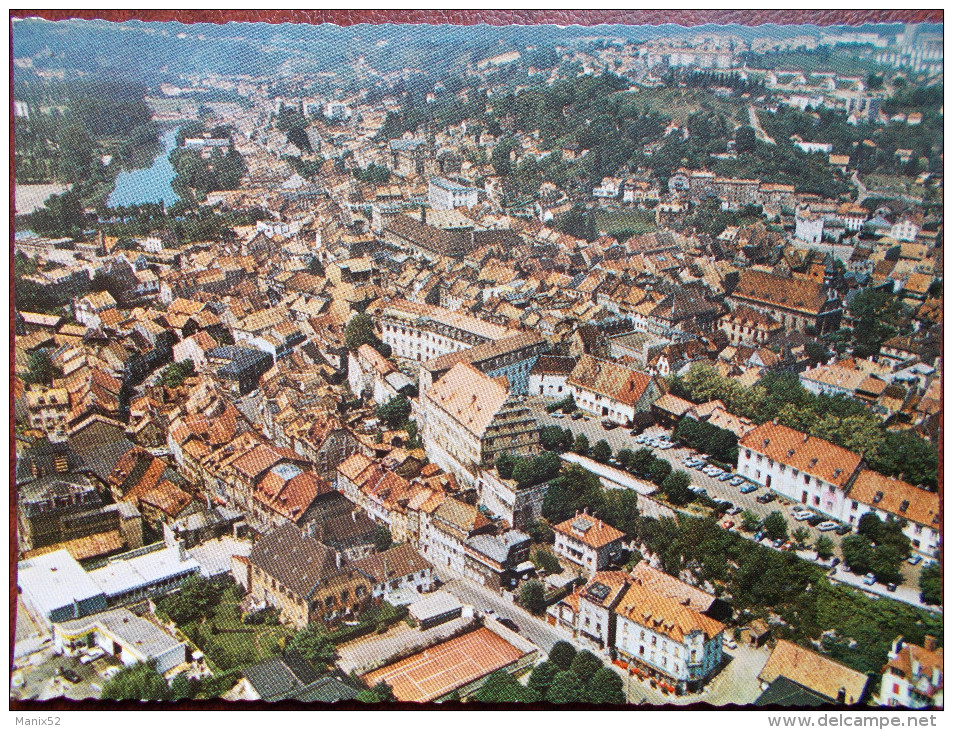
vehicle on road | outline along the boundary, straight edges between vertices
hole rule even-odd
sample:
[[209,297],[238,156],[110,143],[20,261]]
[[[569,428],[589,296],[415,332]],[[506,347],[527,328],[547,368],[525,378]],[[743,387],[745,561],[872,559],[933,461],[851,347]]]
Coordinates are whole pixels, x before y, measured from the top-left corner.
[[784,544],[784,540],[779,538],[773,541],[772,544],[776,549],[781,549],[781,548]]
[[812,514],[809,510],[801,509],[796,509],[792,511],[793,518],[797,521],[803,521],[808,519]]
[[834,557],[831,561],[831,567],[835,567],[841,563],[841,559],[837,557]]
[[565,417],[565,414],[557,411],[557,412],[552,412],[551,417],[555,419],[561,419]]
[[917,566],[922,560],[922,556],[914,554],[909,557],[907,561],[910,565]]
[[765,533],[761,531],[757,531],[753,536],[753,540],[757,542],[761,542],[765,537]]
[[59,676],[71,683],[76,684],[80,683],[82,679],[78,673],[71,669],[66,667],[61,667],[58,671]]
[[741,487],[740,492],[743,494],[748,494],[753,492],[757,490],[759,486],[753,483],[748,483]]
[[775,495],[769,493],[765,493],[756,498],[756,501],[762,504],[768,504],[776,499]]
[[617,428],[619,424],[611,420],[605,419],[601,423],[603,429],[608,431]]
[[733,478],[731,473],[729,472],[725,472],[723,473],[717,477],[718,480],[722,482],[728,481]]
[[571,414],[570,418],[573,420],[578,420],[583,419],[584,415],[581,411],[576,411]]
[[806,521],[809,525],[813,527],[817,527],[821,522],[825,521],[823,516],[816,514],[812,514]]
[[707,467],[707,465],[705,461],[701,461],[699,462],[692,467],[697,470],[704,471]]
[[876,582],[876,578],[873,573],[869,573],[864,577],[863,582],[864,584],[870,586],[874,585]]
[[744,479],[739,476],[733,476],[728,483],[732,486],[738,486],[744,483]]
[[852,532],[852,527],[844,524],[840,524],[835,530],[836,534],[842,536]]
[[888,592],[896,592],[898,586],[894,583],[888,583],[886,586]]
[[738,506],[731,506],[726,512],[727,515],[734,515],[738,514],[742,512],[742,508]]
[[817,525],[817,529],[823,532],[827,531],[834,530],[838,527],[838,523],[831,521],[825,521]]
[[688,486],[688,490],[695,494],[699,495],[707,493],[706,489],[697,485]]
[[517,624],[511,619],[506,617],[501,617],[497,619],[498,623],[510,630],[516,633],[519,633],[519,628]]

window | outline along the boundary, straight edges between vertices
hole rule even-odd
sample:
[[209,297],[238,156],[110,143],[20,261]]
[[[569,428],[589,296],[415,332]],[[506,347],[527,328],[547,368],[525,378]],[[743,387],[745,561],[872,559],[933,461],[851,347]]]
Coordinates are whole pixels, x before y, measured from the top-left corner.
[[815,495],[812,499],[812,504],[817,507],[820,503],[820,497]]
[[805,474],[804,477],[804,484],[809,484],[810,479],[809,475]]

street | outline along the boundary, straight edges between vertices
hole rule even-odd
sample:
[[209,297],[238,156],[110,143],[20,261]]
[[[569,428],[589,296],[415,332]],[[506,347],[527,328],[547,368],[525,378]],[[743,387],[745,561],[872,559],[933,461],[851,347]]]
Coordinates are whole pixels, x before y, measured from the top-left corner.
[[[822,532],[803,521],[796,521],[790,511],[799,505],[781,496],[767,504],[757,503],[757,497],[766,493],[764,486],[748,494],[742,494],[739,487],[732,487],[728,481],[720,481],[684,465],[683,461],[686,457],[698,455],[692,450],[683,446],[666,450],[652,449],[654,457],[668,460],[674,469],[680,469],[690,474],[693,485],[703,487],[712,499],[725,499],[744,510],[749,510],[761,519],[776,511],[782,514],[787,524],[789,534],[799,527],[807,529],[810,535],[805,544],[812,545],[822,533],[830,538],[839,552],[841,537],[833,531]],[[540,397],[530,397],[525,404],[531,409],[541,426],[552,425],[570,429],[574,435],[585,434],[592,447],[599,439],[605,439],[615,453],[624,447],[634,451],[646,447],[636,443],[628,429],[620,426],[607,431],[602,427],[599,419],[591,415],[575,421],[567,416],[555,418],[544,409],[553,400]],[[941,610],[922,603],[919,598],[918,580],[922,564],[915,567],[904,561],[900,569],[904,582],[891,594],[882,583],[867,587],[862,582],[862,576],[856,576],[839,567],[833,579],[851,585],[871,594],[879,595],[933,611]],[[671,430],[654,425],[643,432],[654,437],[663,434],[671,436]],[[805,550],[796,553],[804,559],[816,562],[814,551]],[[738,532],[742,514],[726,517],[735,523],[734,530]],[[698,516],[698,507],[680,508],[680,512]],[[605,477],[604,469],[611,473],[619,470],[604,467],[593,471]],[[750,539],[751,534],[740,532],[742,536]],[[766,540],[761,543],[770,547],[770,542]],[[579,461],[571,456],[569,460]]]

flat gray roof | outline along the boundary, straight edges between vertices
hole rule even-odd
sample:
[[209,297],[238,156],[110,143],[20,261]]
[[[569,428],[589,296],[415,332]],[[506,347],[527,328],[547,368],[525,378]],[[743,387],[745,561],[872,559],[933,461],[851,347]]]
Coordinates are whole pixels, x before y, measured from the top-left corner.
[[18,565],[18,583],[26,599],[35,609],[48,616],[52,611],[74,603],[102,595],[103,591],[98,585],[66,550],[59,550],[22,561]]

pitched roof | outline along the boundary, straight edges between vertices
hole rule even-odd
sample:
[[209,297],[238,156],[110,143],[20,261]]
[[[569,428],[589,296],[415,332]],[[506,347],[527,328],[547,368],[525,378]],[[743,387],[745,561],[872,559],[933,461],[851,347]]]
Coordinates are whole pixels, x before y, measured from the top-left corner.
[[569,377],[568,382],[581,388],[599,393],[623,404],[635,405],[645,392],[651,381],[650,375],[632,370],[624,366],[583,354]]
[[851,499],[925,526],[938,529],[940,524],[940,502],[938,493],[924,490],[908,483],[864,468],[858,475],[849,492]]
[[445,354],[424,362],[422,366],[432,372],[436,372],[449,369],[458,362],[479,363],[501,355],[534,345],[544,344],[545,340],[537,334],[529,332],[520,332],[458,351]]
[[481,438],[509,395],[508,389],[496,379],[487,376],[468,363],[457,363],[424,394],[424,399],[434,404],[449,415],[464,428],[478,438]]
[[672,394],[667,393],[652,403],[653,407],[673,414],[680,417],[690,410],[695,407],[695,404]]
[[701,613],[706,612],[717,598],[703,591],[661,571],[652,568],[648,562],[643,560],[631,571],[630,575],[635,583],[672,599]]
[[379,553],[352,562],[352,566],[371,580],[376,584],[380,584],[395,578],[407,576],[432,567],[408,542]]
[[624,537],[624,533],[598,518],[585,514],[577,514],[576,516],[554,526],[554,530],[569,536],[591,547],[600,548]]
[[889,660],[884,669],[885,673],[888,667],[900,671],[904,677],[915,683],[918,678],[924,676],[931,679],[935,668],[942,672],[943,666],[943,647],[931,650],[921,646],[904,642],[896,657]]
[[343,572],[337,567],[335,551],[304,533],[292,523],[286,523],[269,531],[255,543],[249,556],[249,562],[303,598],[310,596],[318,582]]
[[653,631],[664,635],[680,643],[684,642],[685,637],[695,632],[702,632],[707,640],[716,636],[726,628],[722,623],[700,613],[674,599],[664,595],[642,585],[632,584],[616,608],[615,613]]
[[529,374],[560,374],[567,375],[571,373],[576,364],[577,359],[573,357],[566,357],[550,355],[542,355],[536,360]]
[[845,689],[845,703],[854,704],[861,700],[868,680],[867,676],[808,649],[804,648],[785,640],[779,640],[758,678],[763,682],[772,683],[781,675],[832,700],[837,700],[840,689]]
[[827,441],[772,422],[768,422],[752,430],[739,441],[739,446],[753,450],[764,455],[773,460],[812,475],[837,486],[846,487],[860,464],[862,456]]
[[823,285],[809,280],[784,277],[758,270],[746,269],[741,271],[738,284],[732,295],[733,298],[740,298],[817,315],[827,301]]

